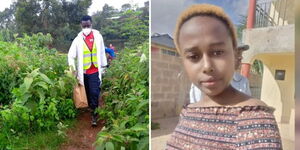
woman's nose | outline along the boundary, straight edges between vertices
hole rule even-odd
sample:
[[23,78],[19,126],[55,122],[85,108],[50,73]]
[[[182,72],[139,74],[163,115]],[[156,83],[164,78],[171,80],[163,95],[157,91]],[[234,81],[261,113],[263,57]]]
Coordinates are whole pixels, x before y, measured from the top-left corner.
[[203,56],[203,60],[202,58],[203,62],[203,73],[210,73],[214,71],[211,60],[208,56]]

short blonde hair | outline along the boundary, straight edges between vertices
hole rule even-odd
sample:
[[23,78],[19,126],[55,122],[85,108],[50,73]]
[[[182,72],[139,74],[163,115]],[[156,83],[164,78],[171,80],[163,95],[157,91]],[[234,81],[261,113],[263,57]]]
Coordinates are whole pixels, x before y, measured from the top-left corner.
[[189,7],[189,8],[182,12],[180,16],[177,20],[175,31],[175,38],[174,42],[177,50],[180,54],[179,45],[179,32],[183,24],[193,17],[198,16],[207,16],[214,17],[221,21],[226,27],[229,31],[230,37],[232,38],[232,42],[234,49],[237,49],[237,45],[236,32],[235,28],[231,20],[230,19],[223,10],[223,9],[217,6],[208,4],[196,4],[198,5],[193,5]]

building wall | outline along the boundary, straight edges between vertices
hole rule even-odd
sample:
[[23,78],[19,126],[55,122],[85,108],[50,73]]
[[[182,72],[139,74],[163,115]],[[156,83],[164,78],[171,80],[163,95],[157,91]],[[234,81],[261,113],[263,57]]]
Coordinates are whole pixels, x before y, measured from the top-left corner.
[[274,53],[291,52],[295,52],[295,40],[294,36],[295,26],[293,25],[288,25],[284,26],[281,26],[262,28],[247,29],[243,30],[243,43],[247,44],[250,46],[249,50],[245,51],[243,54],[243,63],[250,63],[254,56],[264,53]]
[[[294,19],[294,11],[292,7],[294,0],[285,0],[288,7],[287,8],[286,14],[280,12],[281,15],[278,14],[279,9],[272,6],[273,12],[276,8],[277,14],[270,14],[276,18],[280,22],[284,21],[284,26],[280,26],[261,28],[245,29],[243,32],[243,43],[247,44],[251,47],[249,50],[243,53],[243,63],[247,63],[251,64],[255,59],[261,60],[264,64],[264,70],[262,79],[261,96],[262,101],[275,108],[274,114],[278,124],[283,144],[283,149],[294,149],[295,132],[295,104],[294,106],[295,101],[294,97],[295,93],[295,42],[294,33],[295,32]],[[285,70],[285,80],[275,80],[275,69],[281,70]],[[282,14],[286,15],[283,18]]]
[[[294,53],[284,53],[280,54],[262,54],[255,57],[254,59],[260,59],[264,64],[264,69],[262,83],[261,100],[271,106],[275,108],[275,112],[274,113],[280,132],[283,144],[283,149],[294,149],[293,145],[295,137],[295,101],[294,97],[295,93],[295,62]],[[275,69],[285,70],[285,80],[275,80]]]
[[[295,64],[294,60],[295,60],[293,53],[287,53],[283,54],[262,54],[257,56],[256,58],[264,62],[264,70],[262,84],[262,88],[261,99],[268,104],[276,108],[275,115],[277,121],[285,123],[289,122],[291,114],[291,109],[294,109],[295,81]],[[275,70],[285,70],[285,80],[275,80]]]
[[282,111],[282,104],[283,106],[281,99],[281,92],[279,86],[274,78],[272,71],[272,68],[268,68],[265,64],[264,66],[263,79],[262,78],[261,100],[263,101],[268,105],[274,108],[275,108],[275,110],[274,114],[277,122],[279,122],[281,121]]
[[[151,111],[152,119],[157,119],[161,118],[174,116],[178,116],[181,110],[183,105],[184,105],[188,98],[188,92],[190,84],[183,68],[181,60],[175,50],[170,48],[165,47],[158,45],[152,44],[151,49],[152,49],[151,54]],[[175,56],[173,55],[175,52]]]

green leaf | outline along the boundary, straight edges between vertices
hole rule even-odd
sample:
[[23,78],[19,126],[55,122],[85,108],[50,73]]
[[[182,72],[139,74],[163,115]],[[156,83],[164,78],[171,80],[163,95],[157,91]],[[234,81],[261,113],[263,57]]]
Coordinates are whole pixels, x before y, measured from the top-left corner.
[[114,144],[111,142],[107,142],[105,145],[106,150],[114,150]]
[[28,74],[30,77],[35,78],[39,73],[39,68],[36,69],[32,71],[32,72]]
[[111,139],[118,142],[122,143],[124,138],[123,136],[119,135],[113,135]]
[[44,82],[38,82],[33,85],[35,86],[39,86],[45,89],[46,90],[48,90],[48,85]]
[[138,124],[138,125],[133,126],[135,127],[130,128],[131,130],[138,131],[143,131],[148,129],[142,124]]
[[44,81],[51,85],[53,85],[52,81],[44,74],[42,73],[40,73],[40,75],[43,80]]
[[62,90],[66,89],[63,87],[65,86],[65,82],[64,82],[60,80],[61,81],[58,81],[60,89]]
[[142,101],[137,107],[137,109],[140,109],[146,106],[148,106],[149,102],[148,100],[142,100]]
[[35,101],[28,101],[25,106],[31,109],[33,113],[36,112],[38,105]]
[[125,128],[127,123],[130,121],[128,120],[123,120],[120,125],[121,128]]
[[134,116],[139,116],[145,111],[139,110],[138,110],[134,112]]
[[30,121],[33,121],[34,120],[34,116],[30,116]]
[[128,139],[133,142],[138,142],[140,140],[137,138],[129,137]]
[[39,94],[40,100],[44,100],[45,98],[45,92],[41,89],[37,89],[37,93]]
[[140,140],[138,145],[139,149],[144,150],[146,150],[149,146],[149,137],[147,137],[149,136],[145,137]]
[[25,77],[24,79],[24,83],[23,83],[25,87],[25,90],[28,91],[33,81],[33,78],[31,77]]
[[101,132],[97,135],[100,137],[106,137],[111,136],[109,133],[105,132]]
[[100,137],[99,136],[94,144],[96,144],[98,147],[103,146],[104,149],[104,138]]
[[98,145],[100,146],[96,146],[96,150],[104,150],[105,146],[106,145]]
[[20,101],[16,101],[16,104],[25,105],[26,104],[28,100],[32,95],[28,93],[26,93],[21,97]]

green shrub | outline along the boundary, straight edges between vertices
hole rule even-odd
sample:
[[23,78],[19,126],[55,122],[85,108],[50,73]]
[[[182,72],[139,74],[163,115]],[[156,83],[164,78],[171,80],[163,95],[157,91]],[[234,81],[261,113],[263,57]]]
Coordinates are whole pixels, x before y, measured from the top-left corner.
[[126,49],[121,52],[117,59],[113,61],[111,66],[106,74],[103,78],[103,89],[108,95],[104,97],[105,99],[105,107],[98,110],[101,118],[106,120],[105,127],[102,131],[98,133],[98,137],[95,143],[98,149],[129,149],[133,150],[138,149],[148,149],[149,144],[148,140],[149,140],[148,126],[149,122],[149,102],[148,91],[149,83],[148,78],[149,74],[148,59],[148,43],[145,42],[136,49]]
[[68,67],[67,62],[66,55],[60,54],[54,49],[48,49],[49,44],[51,44],[52,39],[49,34],[45,35],[40,33],[30,36],[24,35],[23,39],[15,36],[16,42],[0,42],[0,55],[4,57],[0,57],[0,113],[0,140],[6,140],[1,142],[0,143],[0,149],[7,147],[13,142],[13,138],[17,138],[27,134],[32,134],[43,131],[58,130],[58,126],[61,121],[66,119],[75,118],[76,112],[72,99],[72,90],[77,81],[70,71],[67,71]]

